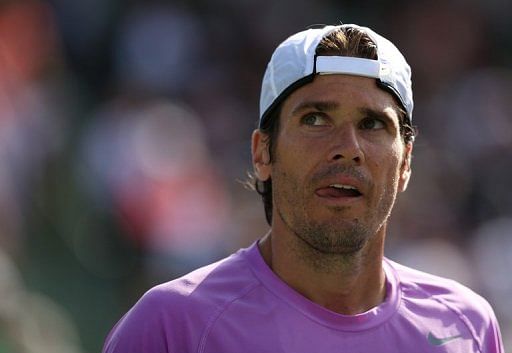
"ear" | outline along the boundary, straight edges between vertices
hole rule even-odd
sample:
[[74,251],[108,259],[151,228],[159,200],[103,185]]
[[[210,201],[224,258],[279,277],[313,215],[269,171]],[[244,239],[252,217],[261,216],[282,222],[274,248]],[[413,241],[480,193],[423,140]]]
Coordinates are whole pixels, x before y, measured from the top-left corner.
[[411,174],[412,170],[411,169],[411,163],[413,146],[414,145],[410,142],[405,145],[404,157],[400,169],[399,183],[398,192],[404,192],[407,188]]
[[252,135],[252,161],[254,170],[257,178],[261,181],[265,181],[269,179],[271,175],[271,171],[270,154],[268,142],[268,136],[263,133],[258,129],[255,129]]

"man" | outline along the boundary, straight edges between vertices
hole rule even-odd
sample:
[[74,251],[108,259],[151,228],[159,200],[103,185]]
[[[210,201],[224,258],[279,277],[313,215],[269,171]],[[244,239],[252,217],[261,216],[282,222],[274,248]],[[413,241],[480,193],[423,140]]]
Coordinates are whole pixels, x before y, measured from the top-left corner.
[[386,259],[383,253],[387,222],[398,192],[405,191],[410,177],[414,130],[411,126],[413,104],[409,65],[393,44],[370,29],[353,25],[341,25],[306,30],[290,37],[276,49],[268,65],[263,81],[260,105],[260,128],[253,133],[252,148],[257,190],[263,197],[266,215],[272,230],[259,241],[225,259],[170,282],[151,289],[117,324],[107,339],[103,352],[200,352],[205,353],[350,352],[435,352],[482,353],[503,352],[499,328],[492,309],[484,299],[458,283],[410,269]]

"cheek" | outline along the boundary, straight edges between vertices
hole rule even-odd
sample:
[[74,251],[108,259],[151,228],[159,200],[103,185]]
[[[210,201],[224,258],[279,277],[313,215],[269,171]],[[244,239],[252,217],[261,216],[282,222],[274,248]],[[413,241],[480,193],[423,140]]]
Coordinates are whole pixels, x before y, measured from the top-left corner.
[[311,164],[314,160],[313,156],[300,145],[288,143],[284,141],[280,141],[280,145],[276,149],[275,157],[272,164],[272,179],[275,186],[273,190],[276,194],[277,202],[286,200],[287,204],[299,204],[303,203],[311,188],[310,183],[311,176],[310,171],[314,169]]
[[272,165],[272,179],[276,186],[275,191],[284,190],[293,190],[297,191],[303,188],[303,184],[305,179],[304,174],[300,160],[296,155],[280,154],[276,154],[276,158]]
[[370,167],[373,171],[374,178],[376,178],[375,183],[378,179],[382,183],[386,185],[393,184],[391,185],[396,185],[399,179],[402,161],[401,155],[396,150],[392,150],[385,154],[380,153],[380,156],[372,161],[368,161]]
[[287,137],[280,140],[278,145],[275,150],[274,163],[279,164],[278,168],[287,173],[295,175],[303,174],[308,168],[309,163],[315,159],[312,153],[314,149],[309,147],[304,141],[294,141],[294,138]]
[[303,204],[303,194],[299,191],[303,190],[303,184],[299,176],[295,170],[291,170],[288,165],[285,166],[278,162],[272,167],[272,182],[273,186],[272,189],[274,206],[277,213],[281,214],[281,217],[287,218],[287,215],[297,212],[297,206]]

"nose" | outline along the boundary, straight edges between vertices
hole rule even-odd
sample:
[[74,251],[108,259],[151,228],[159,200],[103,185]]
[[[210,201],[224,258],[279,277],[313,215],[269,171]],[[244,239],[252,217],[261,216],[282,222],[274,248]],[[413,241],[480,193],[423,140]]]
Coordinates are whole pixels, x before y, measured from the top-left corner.
[[364,162],[364,154],[360,144],[357,132],[357,128],[353,126],[342,126],[332,137],[333,140],[328,155],[329,162],[350,162],[358,165]]

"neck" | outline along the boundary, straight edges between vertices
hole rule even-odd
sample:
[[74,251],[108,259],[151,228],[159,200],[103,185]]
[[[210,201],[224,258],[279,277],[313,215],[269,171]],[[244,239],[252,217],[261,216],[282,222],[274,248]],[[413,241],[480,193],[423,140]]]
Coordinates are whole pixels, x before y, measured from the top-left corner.
[[365,312],[383,302],[385,297],[385,277],[382,266],[385,227],[358,252],[347,254],[328,254],[322,253],[306,245],[299,239],[295,237],[288,239],[280,234],[276,235],[274,230],[263,238],[259,244],[262,255],[265,261],[280,278],[290,286],[310,300],[332,311],[346,315],[353,315]]

